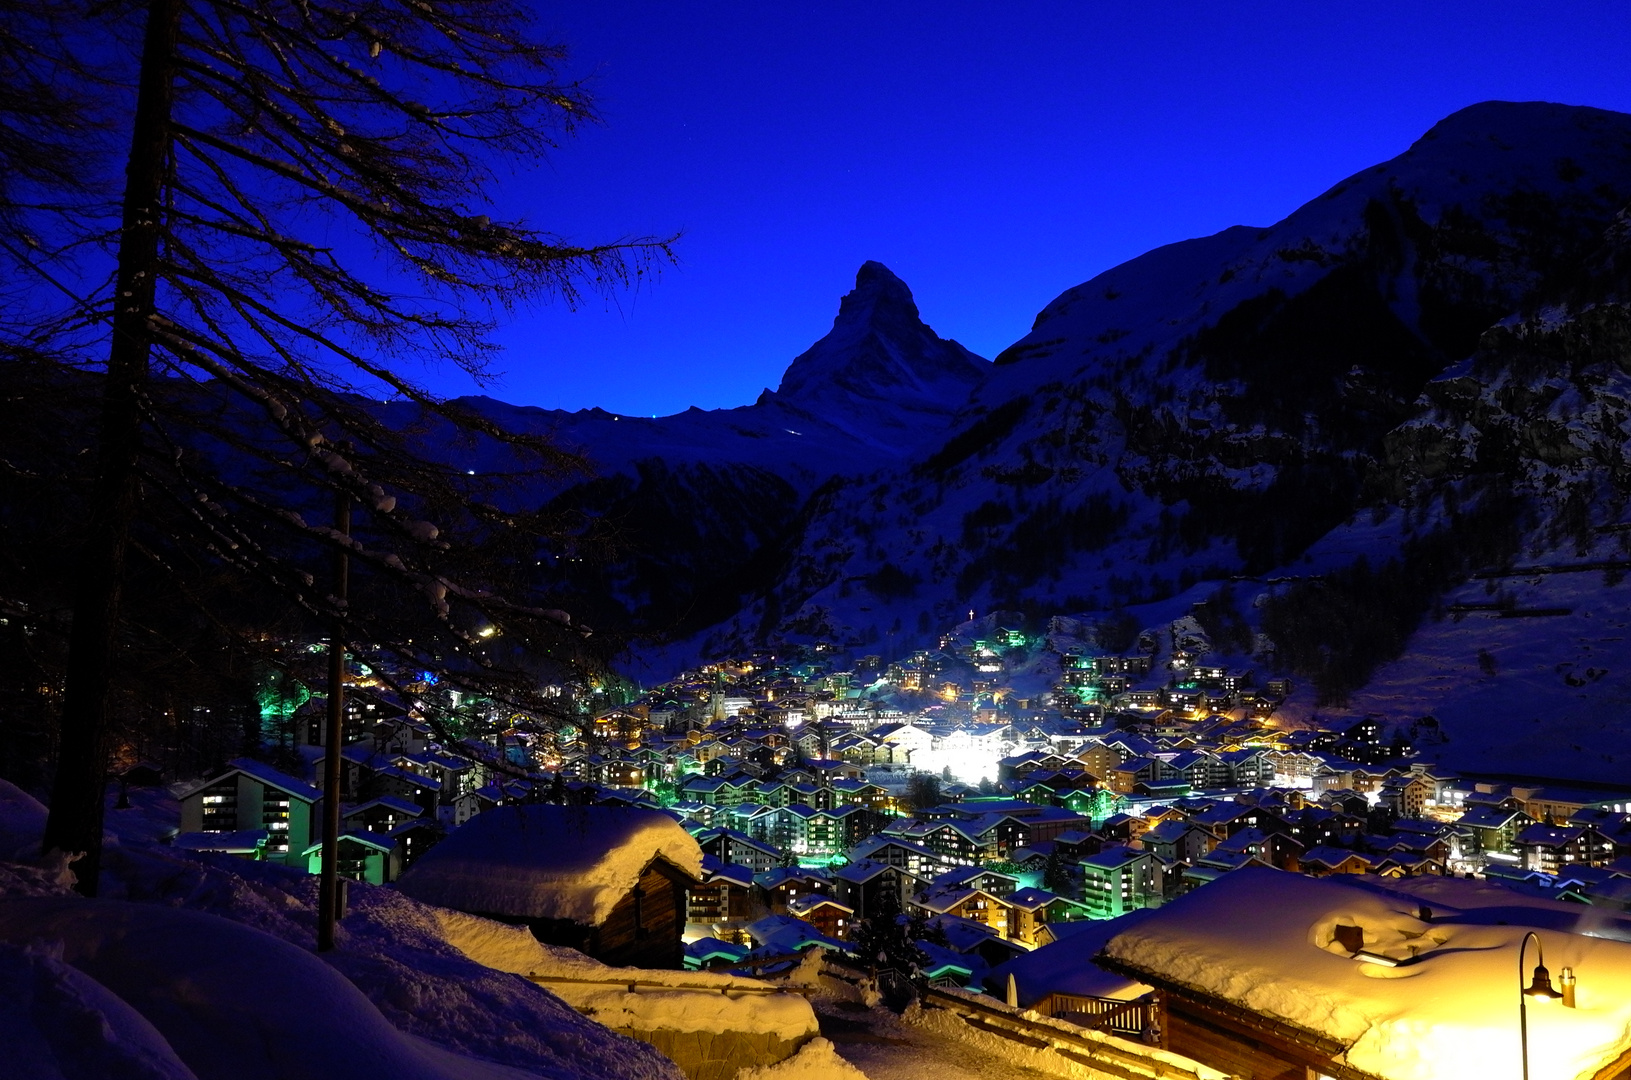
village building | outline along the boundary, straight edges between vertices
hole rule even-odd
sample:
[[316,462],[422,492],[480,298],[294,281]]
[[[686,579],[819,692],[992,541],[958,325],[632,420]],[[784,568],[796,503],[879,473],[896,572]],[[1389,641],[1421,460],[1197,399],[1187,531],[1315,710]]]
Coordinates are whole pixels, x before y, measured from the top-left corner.
[[[1631,944],[1605,936],[1585,936],[1569,907],[1465,880],[1421,877],[1383,883],[1372,877],[1310,878],[1263,869],[1245,869],[1186,895],[1110,937],[1095,963],[1161,991],[1159,1026],[1168,1049],[1232,1076],[1350,1080],[1476,1080],[1520,1074],[1525,1063],[1536,1080],[1624,1080],[1631,1065]],[[1516,1013],[1522,985],[1540,958],[1531,941],[1521,971],[1517,971],[1528,933],[1537,934],[1552,980],[1567,967],[1567,998],[1528,1008],[1527,1061],[1523,1062]]]
[[[336,871],[341,878],[380,885],[396,881],[402,870],[402,850],[394,839],[369,832],[347,832],[338,837],[338,853]],[[318,842],[305,848],[301,854],[308,872],[315,875],[321,872],[322,843]]]
[[779,863],[783,854],[773,846],[736,830],[720,827],[714,827],[695,834],[701,850],[724,864],[743,866],[754,872],[768,870]]
[[1525,828],[1515,836],[1514,843],[1522,867],[1556,875],[1565,868],[1578,865],[1603,866],[1614,859],[1614,844],[1593,826],[1559,826],[1536,823]]
[[1040,888],[1028,887],[1007,894],[1004,898],[1009,906],[1009,938],[1034,948],[1044,944],[1044,927],[1088,918],[1088,911],[1085,904]]
[[747,939],[746,926],[767,913],[767,909],[757,896],[751,871],[741,866],[722,864],[713,856],[703,855],[701,881],[688,890],[687,933],[704,932],[726,941],[741,942]]
[[855,919],[864,919],[877,912],[893,906],[895,910],[901,910],[903,898],[917,890],[920,879],[900,867],[869,859],[861,859],[832,870],[831,880],[834,894],[853,909]]
[[317,788],[258,761],[244,758],[231,761],[229,770],[184,789],[178,797],[180,805],[180,833],[243,833],[265,830],[258,857],[304,867],[304,850],[312,840],[315,823],[314,807],[322,797]]
[[694,839],[667,815],[655,810],[608,806],[569,807],[539,804],[496,808],[477,816],[419,859],[398,883],[402,893],[421,901],[528,927],[541,942],[571,947],[611,965],[679,968],[687,913],[687,890],[700,882],[702,854]]
[[1082,876],[1083,902],[1090,917],[1097,919],[1113,918],[1137,909],[1160,904],[1162,897],[1161,867],[1150,852],[1129,847],[1110,847],[1082,859],[1079,864]]
[[829,895],[811,892],[791,900],[787,907],[787,913],[808,923],[824,936],[842,941],[850,939],[856,912],[851,906]]

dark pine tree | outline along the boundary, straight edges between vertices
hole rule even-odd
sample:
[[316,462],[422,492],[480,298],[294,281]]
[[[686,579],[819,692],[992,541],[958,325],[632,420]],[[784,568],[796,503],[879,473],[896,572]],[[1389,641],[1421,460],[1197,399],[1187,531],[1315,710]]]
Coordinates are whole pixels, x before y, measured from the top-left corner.
[[1063,859],[1055,852],[1050,852],[1044,864],[1042,880],[1042,888],[1057,895],[1066,897],[1073,896],[1074,886],[1068,869]]
[[929,959],[914,939],[912,921],[902,911],[898,899],[892,891],[884,891],[875,913],[860,921],[855,936],[853,950],[858,959],[874,973],[893,972],[908,980],[917,980]]

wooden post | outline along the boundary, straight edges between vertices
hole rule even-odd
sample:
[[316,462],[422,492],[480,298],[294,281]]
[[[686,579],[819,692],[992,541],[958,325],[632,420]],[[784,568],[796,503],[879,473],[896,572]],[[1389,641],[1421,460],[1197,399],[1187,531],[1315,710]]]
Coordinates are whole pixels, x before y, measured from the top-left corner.
[[[339,916],[340,888],[337,871],[340,818],[341,751],[343,742],[345,654],[343,607],[347,600],[349,567],[348,555],[342,546],[334,554],[334,598],[338,605],[329,640],[327,720],[325,736],[324,804],[317,942],[318,952],[333,950],[335,925]],[[350,537],[350,500],[346,493],[340,491],[335,494],[334,527],[343,538]]]

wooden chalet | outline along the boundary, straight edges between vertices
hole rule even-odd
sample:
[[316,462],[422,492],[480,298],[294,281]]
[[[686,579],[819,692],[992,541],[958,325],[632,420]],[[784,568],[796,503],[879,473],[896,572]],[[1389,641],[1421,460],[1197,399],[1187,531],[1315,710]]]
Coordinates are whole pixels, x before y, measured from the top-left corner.
[[[1567,965],[1569,997],[1529,1008],[1527,1072],[1535,1080],[1629,1080],[1631,1072],[1631,943],[1579,932],[1571,906],[1531,900],[1470,880],[1432,878],[1382,882],[1374,877],[1312,878],[1259,867],[1234,872],[1142,918],[1109,939],[1094,964],[1155,989],[1158,1028],[1167,1049],[1233,1077],[1274,1080],[1475,1080],[1520,1074],[1517,1011],[1520,951],[1530,932],[1541,941],[1554,980]],[[1531,942],[1524,970],[1540,961]],[[1605,914],[1622,934],[1631,924]]]
[[681,967],[688,890],[700,882],[702,854],[695,840],[664,812],[627,806],[572,807],[538,804],[494,808],[477,816],[423,856],[401,878],[399,889],[417,900],[528,927],[541,942],[571,947],[613,966]]

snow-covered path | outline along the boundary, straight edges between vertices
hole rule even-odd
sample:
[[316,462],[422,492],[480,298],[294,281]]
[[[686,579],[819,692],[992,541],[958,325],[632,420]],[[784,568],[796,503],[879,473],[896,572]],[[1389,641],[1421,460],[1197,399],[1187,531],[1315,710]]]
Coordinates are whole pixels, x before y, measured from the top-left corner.
[[849,1002],[820,1001],[816,1003],[822,1034],[834,1043],[840,1055],[865,1073],[869,1080],[1052,1080],[1049,1074],[1019,1065],[976,1047],[903,1022],[900,1017],[881,1007],[866,1009]]

